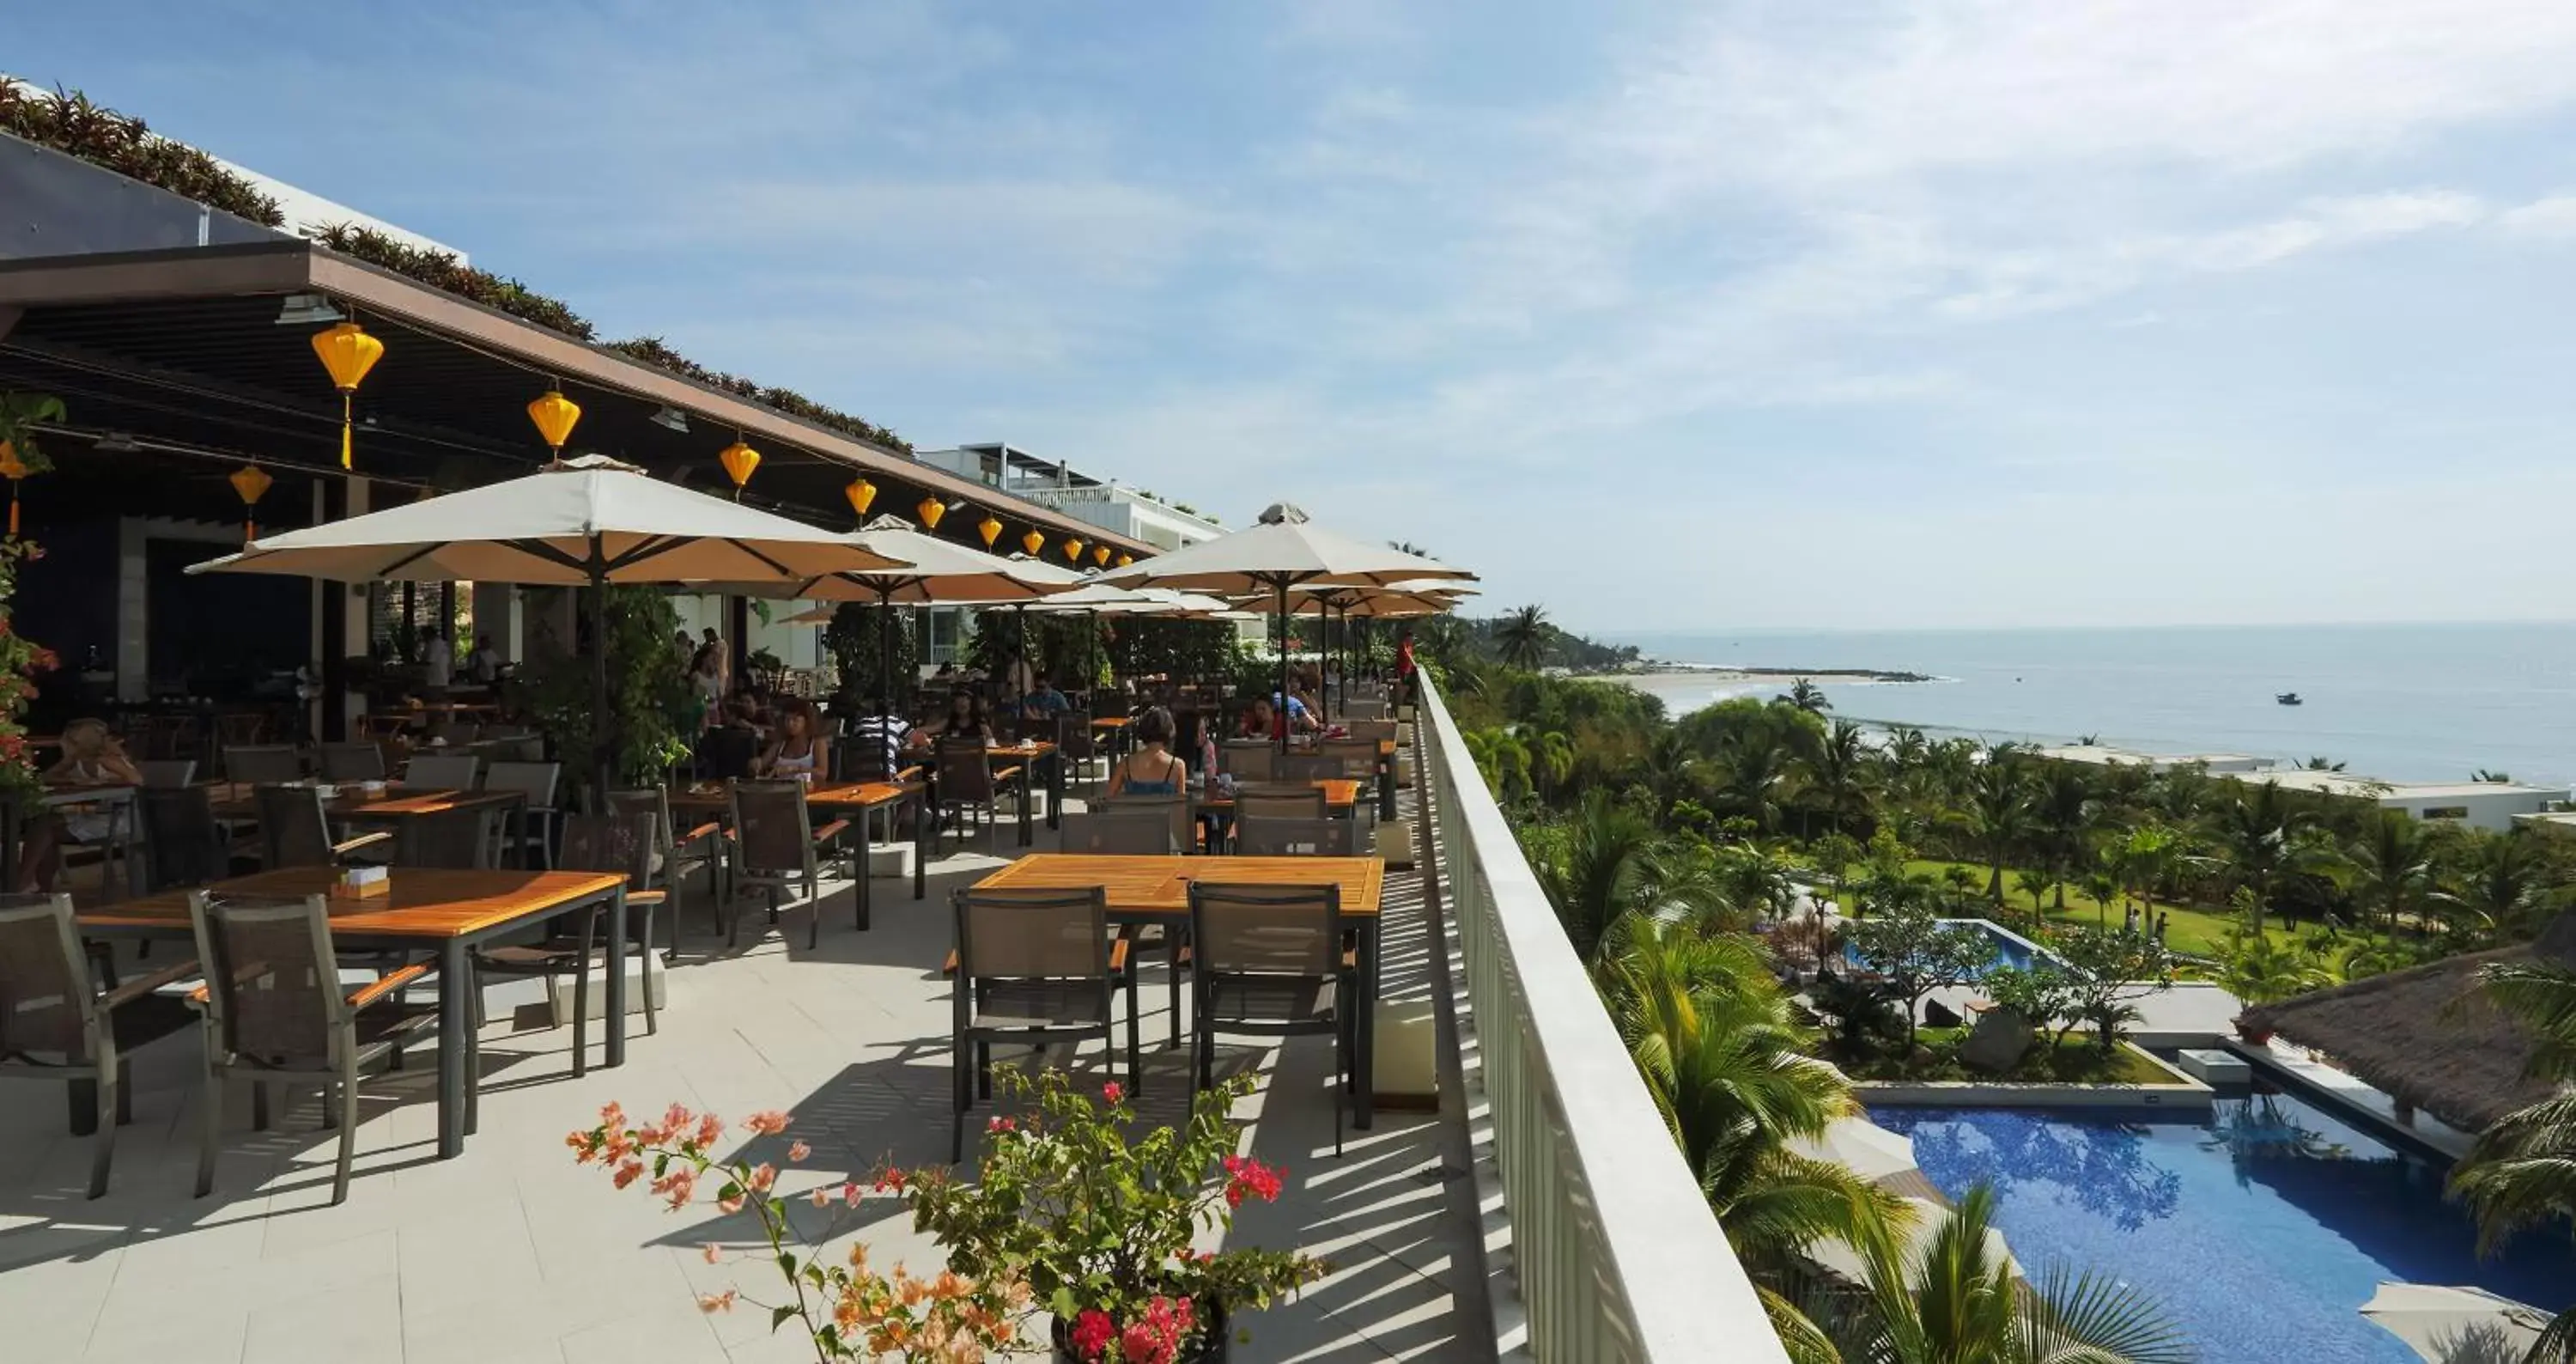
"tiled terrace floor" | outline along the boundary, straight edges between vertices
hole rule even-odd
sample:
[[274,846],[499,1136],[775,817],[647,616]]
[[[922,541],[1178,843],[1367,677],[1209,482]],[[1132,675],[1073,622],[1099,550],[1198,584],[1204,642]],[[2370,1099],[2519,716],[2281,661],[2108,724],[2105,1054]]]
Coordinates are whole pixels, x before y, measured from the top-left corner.
[[[457,1160],[435,1160],[430,1066],[366,1083],[355,1178],[347,1203],[329,1206],[331,1145],[312,1092],[298,1095],[267,1134],[249,1130],[246,1095],[232,1097],[214,1195],[192,1199],[198,1084],[196,1036],[181,1032],[134,1057],[134,1123],[120,1131],[112,1191],[96,1203],[82,1199],[90,1143],[67,1135],[59,1086],[0,1085],[0,1359],[270,1364],[309,1359],[491,1364],[811,1359],[793,1334],[770,1336],[764,1314],[701,1315],[693,1294],[735,1284],[764,1293],[774,1280],[759,1263],[704,1264],[699,1247],[749,1233],[704,1207],[669,1215],[639,1188],[615,1193],[597,1171],[573,1166],[561,1138],[611,1100],[652,1112],[673,1099],[730,1116],[782,1107],[815,1151],[797,1178],[818,1182],[945,1158],[948,1127],[946,893],[997,864],[973,850],[933,863],[928,901],[913,903],[907,883],[879,880],[874,930],[853,931],[846,884],[827,896],[821,950],[805,951],[802,913],[736,952],[716,952],[697,898],[657,1036],[634,1027],[626,1066],[570,1077],[569,1029],[549,1030],[532,984],[493,989],[479,1130]],[[1437,1147],[1443,1116],[1380,1109],[1374,1131],[1349,1133],[1345,1158],[1332,1158],[1329,1039],[1296,1039],[1284,1047],[1231,1043],[1220,1055],[1265,1077],[1252,1100],[1254,1153],[1290,1168],[1289,1192],[1277,1205],[1247,1207],[1233,1234],[1239,1243],[1303,1247],[1337,1268],[1296,1300],[1248,1317],[1239,1362],[1471,1358],[1450,1308],[1454,1214]],[[1390,875],[1386,995],[1422,994],[1428,960],[1419,876]],[[1150,1049],[1166,1028],[1159,966],[1144,980],[1147,1116],[1177,1114],[1187,1086],[1186,1052]],[[835,1241],[866,1240],[876,1262],[937,1263],[896,1203],[879,1197],[852,1214]],[[1098,1074],[1096,1049],[1073,1063]]]

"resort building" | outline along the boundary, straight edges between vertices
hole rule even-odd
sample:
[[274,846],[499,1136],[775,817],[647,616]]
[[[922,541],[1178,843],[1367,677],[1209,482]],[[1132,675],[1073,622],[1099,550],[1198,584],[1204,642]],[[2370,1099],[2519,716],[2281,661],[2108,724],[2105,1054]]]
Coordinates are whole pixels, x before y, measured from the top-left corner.
[[2285,788],[2372,801],[2383,809],[2398,810],[2426,822],[2451,822],[2483,830],[2500,831],[2511,828],[2518,817],[2541,813],[2570,798],[2566,787],[2540,787],[2507,782],[2422,783],[2386,782],[2339,772],[2293,769],[2266,773],[2260,779]]
[[2196,765],[2212,775],[2235,775],[2269,770],[2276,765],[2273,759],[2223,753],[2161,755],[2102,744],[2078,744],[2038,748],[2037,755],[2048,759],[2098,766],[2135,766],[2159,773]]

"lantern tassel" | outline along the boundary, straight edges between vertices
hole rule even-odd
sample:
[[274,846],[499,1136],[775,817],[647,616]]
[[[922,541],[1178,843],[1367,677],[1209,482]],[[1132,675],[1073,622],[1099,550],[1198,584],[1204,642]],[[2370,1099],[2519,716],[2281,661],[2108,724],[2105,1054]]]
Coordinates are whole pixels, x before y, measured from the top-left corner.
[[12,483],[7,532],[10,539],[18,538],[20,531],[20,507],[16,484]]
[[245,543],[246,547],[256,539],[256,526],[255,521],[246,517],[245,524]]
[[344,470],[352,469],[351,431],[352,421],[352,391],[343,389],[343,426],[340,461]]

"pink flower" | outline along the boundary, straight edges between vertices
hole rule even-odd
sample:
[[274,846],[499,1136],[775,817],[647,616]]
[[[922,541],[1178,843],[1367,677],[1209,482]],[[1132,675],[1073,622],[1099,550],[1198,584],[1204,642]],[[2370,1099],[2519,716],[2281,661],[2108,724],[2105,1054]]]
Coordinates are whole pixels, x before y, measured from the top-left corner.
[[988,1133],[999,1133],[1016,1131],[1016,1122],[1010,1118],[997,1116],[988,1120]]
[[722,1136],[723,1124],[717,1116],[711,1113],[700,1117],[696,1131],[690,1144],[703,1148],[713,1146]]
[[720,1294],[699,1296],[698,1303],[701,1311],[709,1314],[731,1310],[738,1296],[737,1290],[728,1289]]
[[611,1101],[602,1107],[600,1114],[601,1125],[607,1127],[615,1127],[623,1125],[626,1119],[619,1102]]
[[720,1262],[721,1254],[721,1247],[716,1243],[709,1242],[702,1245],[702,1257],[707,1264],[714,1264]]
[[792,1163],[801,1162],[807,1159],[811,1154],[811,1149],[808,1144],[800,1139],[792,1143],[787,1154],[788,1160]]
[[693,1197],[696,1171],[692,1166],[678,1165],[652,1183],[651,1192],[666,1199],[669,1210],[675,1211],[687,1205]]
[[1115,1328],[1107,1314],[1099,1309],[1086,1309],[1079,1314],[1071,1334],[1072,1343],[1078,1356],[1085,1361],[1096,1361],[1102,1358],[1115,1335]]
[[819,1186],[810,1191],[809,1198],[813,1207],[820,1208],[828,1207],[834,1200],[835,1190],[829,1186]]
[[1102,1097],[1106,1103],[1114,1106],[1122,1102],[1124,1095],[1123,1087],[1114,1081],[1104,1085],[1102,1089]]
[[746,1129],[757,1135],[773,1135],[785,1130],[791,1120],[789,1114],[779,1110],[765,1110],[753,1114],[743,1122]]
[[627,1187],[644,1174],[645,1167],[640,1160],[628,1160],[618,1168],[613,1177],[613,1183],[616,1188],[621,1190]]
[[747,1186],[752,1192],[766,1194],[773,1187],[777,1174],[776,1167],[767,1163],[762,1163],[751,1171],[747,1180]]
[[745,1198],[740,1194],[731,1197],[718,1199],[718,1205],[721,1212],[730,1215],[741,1211],[745,1203]]
[[876,1192],[900,1191],[905,1187],[906,1173],[898,1168],[889,1168],[875,1177],[873,1187]]
[[844,1183],[841,1193],[846,1206],[854,1208],[858,1206],[864,1196],[860,1186],[854,1181]]

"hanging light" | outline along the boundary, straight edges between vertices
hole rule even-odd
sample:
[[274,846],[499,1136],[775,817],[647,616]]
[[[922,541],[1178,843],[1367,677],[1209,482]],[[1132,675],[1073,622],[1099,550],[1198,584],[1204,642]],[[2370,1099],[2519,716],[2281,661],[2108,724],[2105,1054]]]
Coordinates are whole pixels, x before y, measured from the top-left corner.
[[876,486],[863,476],[852,480],[845,488],[845,498],[853,509],[855,515],[863,521],[877,494]]
[[1112,549],[1105,545],[1096,546],[1093,552],[1095,562],[1098,566],[1105,567],[1109,564],[1112,556]]
[[1021,542],[1026,553],[1033,558],[1041,554],[1045,544],[1045,535],[1040,531],[1033,528],[1022,536]]
[[1117,557],[1116,564],[1122,569],[1133,565],[1134,559],[1132,555],[1122,553]]
[[735,487],[735,500],[739,501],[743,490],[762,458],[758,451],[744,443],[737,434],[736,439],[718,453],[719,462]]
[[988,551],[993,548],[1004,528],[1003,522],[988,514],[978,524],[977,528],[979,536]]
[[7,478],[10,489],[10,500],[7,522],[7,535],[14,540],[20,533],[19,481],[32,472],[31,468],[24,462],[11,442],[0,440],[0,477]]
[[382,342],[367,334],[354,321],[343,321],[312,336],[309,341],[343,399],[343,426],[340,463],[345,470],[352,467],[351,437],[353,394],[385,350]]
[[1070,538],[1064,542],[1063,549],[1065,556],[1069,562],[1078,561],[1083,548],[1083,542],[1075,538]]
[[255,509],[257,504],[273,484],[274,479],[256,464],[245,464],[228,475],[227,480],[242,500],[245,510],[245,545],[256,539]]
[[559,388],[550,387],[546,394],[528,404],[526,410],[545,443],[550,447],[557,461],[561,460],[563,447],[581,415],[582,409],[560,392]]
[[926,496],[915,508],[919,520],[925,530],[935,530],[946,511],[946,506],[936,498]]

